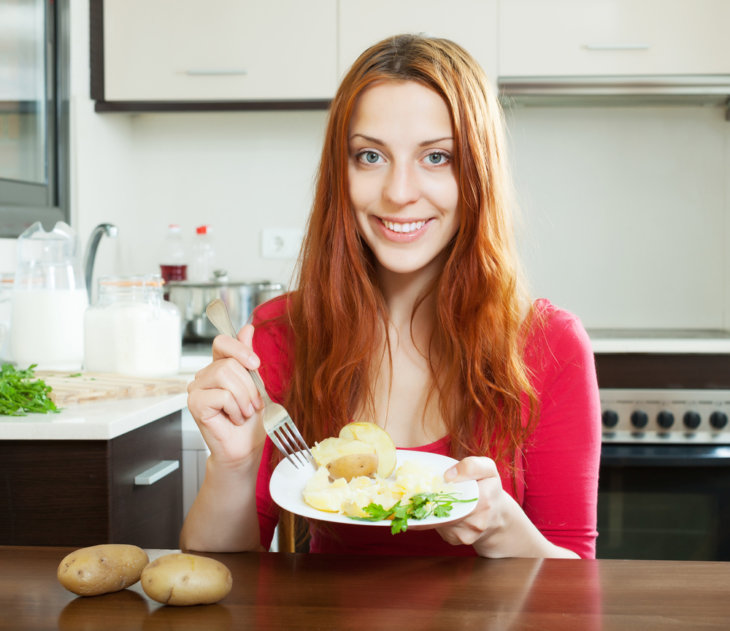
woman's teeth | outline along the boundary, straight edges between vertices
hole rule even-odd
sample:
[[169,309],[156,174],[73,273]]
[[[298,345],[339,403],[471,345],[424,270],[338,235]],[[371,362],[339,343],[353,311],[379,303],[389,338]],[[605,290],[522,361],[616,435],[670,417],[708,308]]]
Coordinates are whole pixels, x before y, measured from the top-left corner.
[[420,229],[427,223],[423,220],[409,223],[399,223],[391,222],[386,220],[382,220],[382,222],[389,230],[400,233],[407,233],[414,232]]

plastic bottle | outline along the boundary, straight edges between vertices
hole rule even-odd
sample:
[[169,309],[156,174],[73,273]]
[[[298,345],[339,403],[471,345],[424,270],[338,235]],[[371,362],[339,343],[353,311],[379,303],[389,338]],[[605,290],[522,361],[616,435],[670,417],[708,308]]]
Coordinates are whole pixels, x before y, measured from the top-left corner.
[[201,225],[196,228],[192,250],[192,258],[189,279],[194,282],[208,282],[212,280],[214,275],[213,273],[216,266],[216,254],[214,245],[212,239],[212,228],[208,225]]
[[187,280],[187,266],[185,250],[180,226],[176,224],[170,224],[163,247],[160,268],[162,278],[165,282],[183,280]]

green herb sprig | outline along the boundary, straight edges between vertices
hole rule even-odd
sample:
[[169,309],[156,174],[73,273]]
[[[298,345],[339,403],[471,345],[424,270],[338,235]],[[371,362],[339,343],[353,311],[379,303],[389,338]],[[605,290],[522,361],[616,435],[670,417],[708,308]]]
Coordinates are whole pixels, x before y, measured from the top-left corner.
[[350,517],[360,521],[378,521],[391,519],[391,534],[396,534],[407,531],[408,519],[422,520],[432,515],[436,517],[446,517],[450,514],[454,503],[466,503],[476,501],[476,498],[466,499],[459,499],[452,493],[424,493],[413,495],[407,504],[403,505],[399,500],[392,508],[385,509],[379,504],[372,503],[362,509],[369,514],[369,517]]
[[42,379],[34,379],[35,363],[26,369],[16,369],[13,365],[5,363],[0,369],[0,415],[19,416],[24,416],[30,413],[40,413],[59,412],[58,408],[49,396],[52,389]]

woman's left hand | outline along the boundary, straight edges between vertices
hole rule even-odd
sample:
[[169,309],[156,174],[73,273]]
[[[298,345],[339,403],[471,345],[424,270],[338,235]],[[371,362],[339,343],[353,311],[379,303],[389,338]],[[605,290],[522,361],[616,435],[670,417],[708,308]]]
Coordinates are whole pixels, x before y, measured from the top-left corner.
[[507,494],[503,489],[500,477],[495,463],[491,458],[471,456],[463,459],[443,475],[447,482],[457,482],[476,479],[479,490],[479,498],[476,506],[464,519],[436,529],[443,539],[453,545],[473,545],[494,537],[505,528],[507,517]]
[[444,477],[447,482],[457,482],[476,479],[479,490],[479,499],[473,511],[459,521],[437,528],[437,531],[444,540],[453,545],[471,545],[481,557],[577,557],[574,553],[549,542],[531,521],[517,502],[503,488],[501,479],[495,462],[491,458],[470,456],[463,459],[445,473]]

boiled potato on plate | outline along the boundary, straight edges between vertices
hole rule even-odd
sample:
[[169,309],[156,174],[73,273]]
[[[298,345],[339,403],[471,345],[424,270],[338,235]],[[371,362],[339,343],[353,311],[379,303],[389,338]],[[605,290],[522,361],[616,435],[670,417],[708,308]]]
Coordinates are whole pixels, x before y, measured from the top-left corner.
[[340,431],[338,437],[331,437],[317,443],[311,450],[317,465],[327,467],[333,479],[342,477],[349,481],[354,477],[376,475],[386,479],[395,469],[397,457],[395,445],[387,432],[374,423],[366,422],[353,422],[344,426]]

